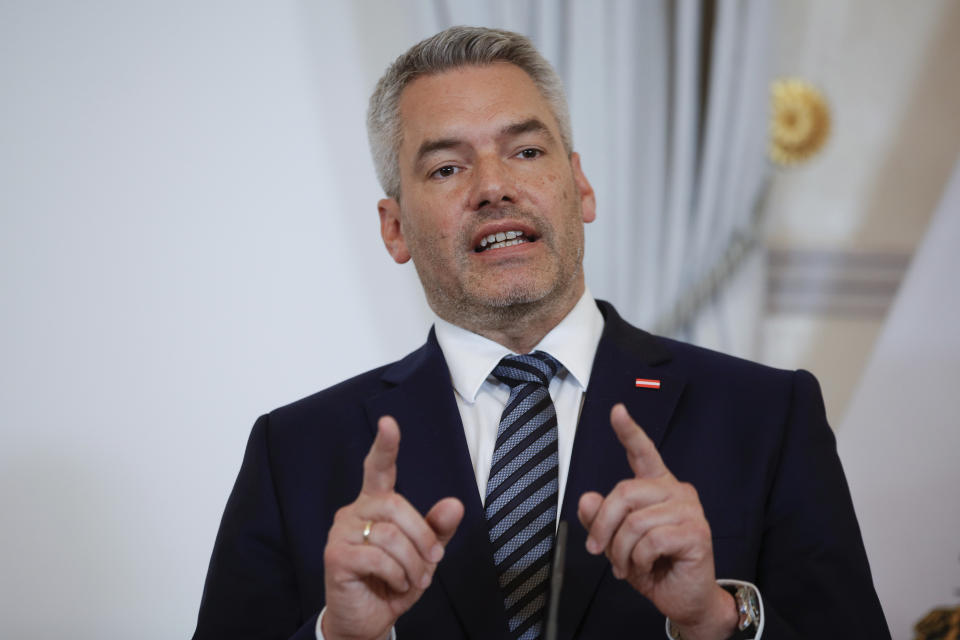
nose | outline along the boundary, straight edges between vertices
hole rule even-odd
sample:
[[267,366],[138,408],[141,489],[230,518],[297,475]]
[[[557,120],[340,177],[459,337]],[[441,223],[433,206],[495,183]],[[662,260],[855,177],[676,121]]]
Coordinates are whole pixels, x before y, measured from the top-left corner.
[[510,171],[506,161],[500,158],[481,158],[476,161],[473,172],[473,181],[470,206],[478,211],[484,208],[500,206],[505,203],[515,204],[517,200],[517,189],[514,177]]

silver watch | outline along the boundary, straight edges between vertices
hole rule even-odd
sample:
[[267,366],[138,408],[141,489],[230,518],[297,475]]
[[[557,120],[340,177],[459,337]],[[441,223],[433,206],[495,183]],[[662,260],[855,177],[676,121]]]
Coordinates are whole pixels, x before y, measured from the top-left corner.
[[731,590],[732,585],[725,588],[732,593],[735,600],[739,616],[738,627],[738,631],[744,631],[752,626],[755,628],[759,626],[760,614],[760,610],[756,590],[750,587],[743,585],[738,585],[735,589]]

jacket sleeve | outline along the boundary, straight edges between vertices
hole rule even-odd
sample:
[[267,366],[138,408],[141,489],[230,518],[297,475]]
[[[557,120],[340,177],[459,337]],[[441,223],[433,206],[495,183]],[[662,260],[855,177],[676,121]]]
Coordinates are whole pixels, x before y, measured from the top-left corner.
[[262,416],[255,424],[250,435],[241,468],[226,506],[214,547],[204,588],[194,640],[275,639],[289,638],[299,640],[314,639],[318,611],[301,611],[295,572],[291,564],[281,510],[277,499],[270,461],[269,440],[269,416]]
[[780,453],[766,509],[758,567],[757,583],[765,602],[765,637],[780,640],[823,637],[874,640],[891,636],[876,594],[849,491],[836,449],[835,437],[827,422],[819,385],[813,375],[805,371],[794,373],[790,407],[787,414]]

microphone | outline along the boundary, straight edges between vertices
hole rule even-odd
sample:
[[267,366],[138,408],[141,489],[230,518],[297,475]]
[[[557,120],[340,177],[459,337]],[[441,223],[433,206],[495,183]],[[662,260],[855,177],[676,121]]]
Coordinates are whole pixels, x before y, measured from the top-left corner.
[[557,530],[555,541],[547,614],[545,640],[556,640],[558,632],[559,601],[562,585],[564,570],[565,550],[567,538],[567,521],[560,521]]

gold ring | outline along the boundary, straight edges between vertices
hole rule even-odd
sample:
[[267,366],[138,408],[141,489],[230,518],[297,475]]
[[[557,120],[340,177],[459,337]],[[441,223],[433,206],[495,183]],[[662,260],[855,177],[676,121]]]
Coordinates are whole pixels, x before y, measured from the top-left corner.
[[374,522],[371,520],[365,521],[364,527],[362,533],[362,540],[364,544],[368,544],[370,536]]

